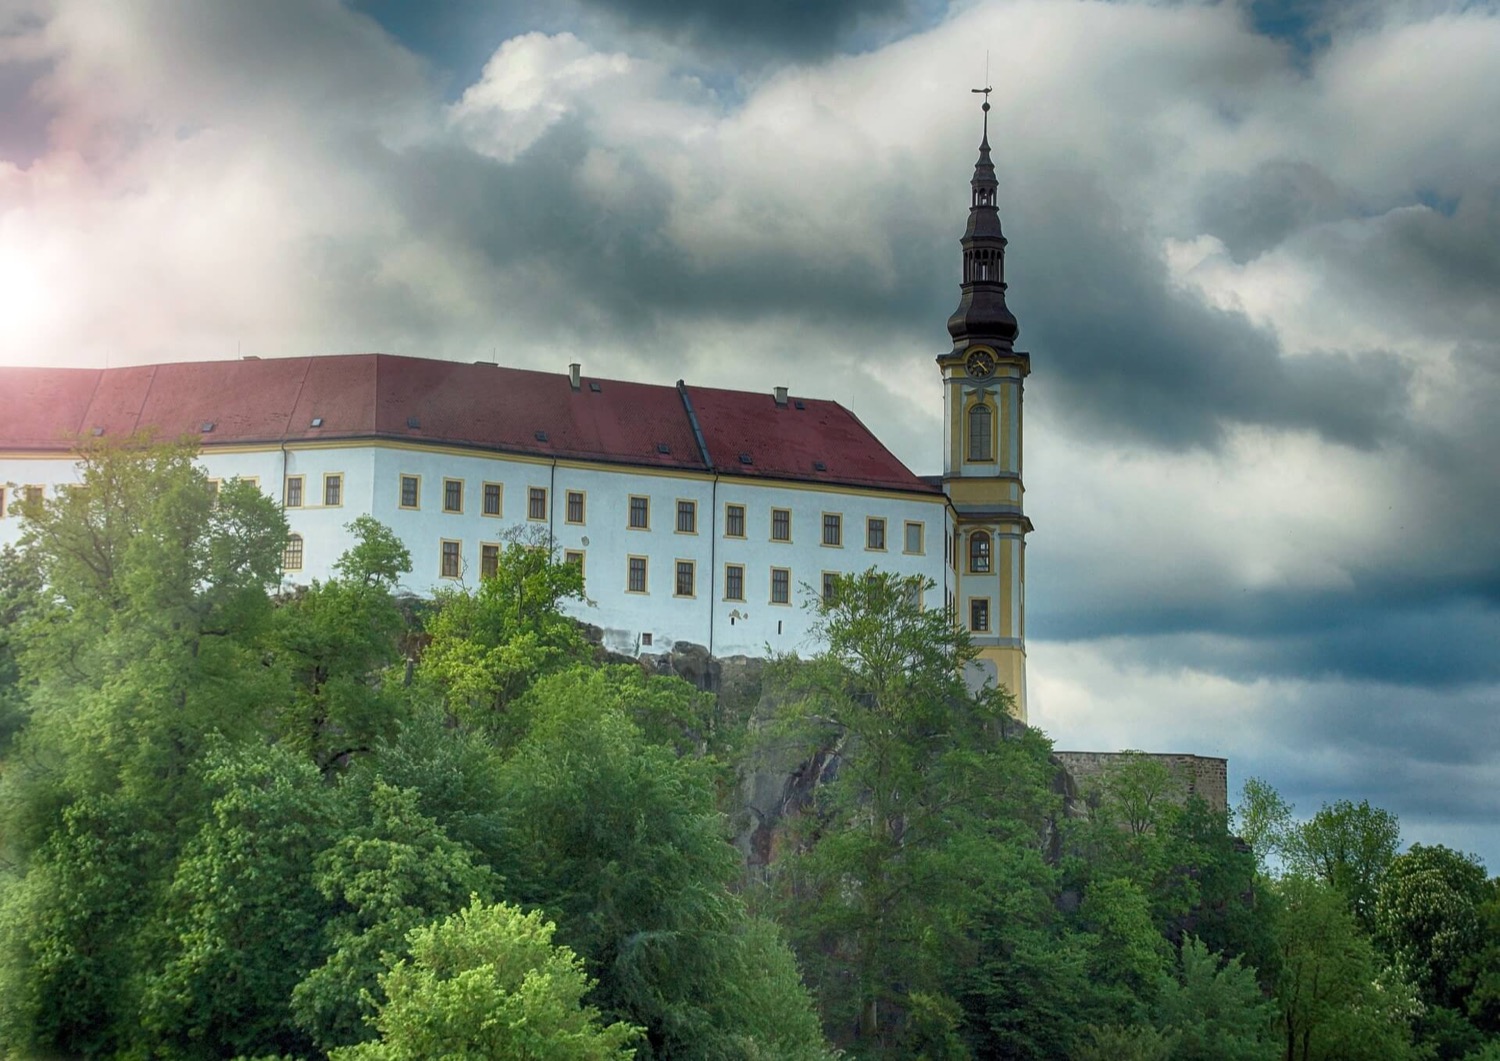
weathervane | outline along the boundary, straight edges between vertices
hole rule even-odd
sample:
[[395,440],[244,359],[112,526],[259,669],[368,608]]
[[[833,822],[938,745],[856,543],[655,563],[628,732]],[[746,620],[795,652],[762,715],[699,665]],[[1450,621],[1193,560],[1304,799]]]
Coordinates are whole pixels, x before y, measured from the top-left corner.
[[994,90],[989,81],[989,53],[987,49],[986,56],[986,64],[985,79],[986,87],[971,89],[971,93],[983,94],[984,100],[982,107],[984,114],[984,139],[987,143],[987,122],[990,105],[988,101],[988,95]]
[[988,87],[972,89],[971,92],[976,93],[982,93],[985,98],[981,108],[984,113],[983,139],[987,144],[987,127],[988,113],[990,109],[990,105],[988,101],[988,95],[993,90],[992,86],[986,86]]

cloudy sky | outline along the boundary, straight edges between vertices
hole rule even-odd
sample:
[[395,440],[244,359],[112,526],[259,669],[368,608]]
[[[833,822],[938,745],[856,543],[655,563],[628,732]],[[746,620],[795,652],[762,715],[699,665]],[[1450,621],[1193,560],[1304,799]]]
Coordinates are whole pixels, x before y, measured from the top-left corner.
[[0,362],[82,365],[375,350],[556,369],[575,359],[596,375],[797,392],[845,401],[919,473],[939,468],[940,393],[933,358],[945,349],[980,114],[970,91],[988,76],[1012,298],[1034,366],[1027,394],[1031,715],[1063,748],[1180,750],[1230,757],[1232,784],[1262,775],[1309,814],[1325,800],[1365,798],[1400,814],[1406,838],[1472,849],[1500,871],[1500,119],[1500,8],[1494,1],[1226,0],[1215,4],[1017,0],[451,0],[435,5],[391,1],[0,0]]

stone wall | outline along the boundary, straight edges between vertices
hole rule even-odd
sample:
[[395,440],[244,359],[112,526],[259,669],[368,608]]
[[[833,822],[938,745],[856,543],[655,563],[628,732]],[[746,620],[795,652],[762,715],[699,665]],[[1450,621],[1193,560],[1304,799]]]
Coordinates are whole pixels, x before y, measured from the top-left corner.
[[[1215,811],[1223,812],[1228,809],[1227,782],[1227,759],[1180,753],[1144,753],[1147,758],[1164,765],[1180,779],[1183,785],[1182,800],[1194,795],[1201,798]],[[1126,753],[1069,751],[1059,751],[1053,754],[1074,780],[1079,791],[1086,792],[1095,780],[1104,776],[1126,758]]]

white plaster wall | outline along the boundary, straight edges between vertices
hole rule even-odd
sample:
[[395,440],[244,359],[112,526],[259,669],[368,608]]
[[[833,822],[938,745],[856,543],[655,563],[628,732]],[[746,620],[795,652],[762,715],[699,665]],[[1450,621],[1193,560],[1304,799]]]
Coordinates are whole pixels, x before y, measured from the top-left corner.
[[[506,533],[529,527],[559,549],[584,552],[587,604],[573,607],[573,615],[603,629],[607,647],[625,653],[666,649],[679,639],[709,646],[719,656],[816,649],[807,637],[812,615],[805,605],[827,571],[854,573],[873,566],[903,574],[923,575],[937,584],[924,603],[941,608],[952,579],[944,551],[950,526],[943,498],[813,488],[621,467],[581,466],[487,454],[357,443],[339,447],[204,453],[200,459],[210,476],[252,478],[278,502],[286,475],[304,476],[304,505],[286,511],[290,530],[304,538],[304,568],[286,574],[289,584],[328,578],[334,561],[351,543],[345,525],[366,511],[395,530],[412,552],[413,567],[404,587],[422,596],[454,581],[439,577],[442,540],[460,541],[464,584],[478,585],[482,543],[503,543]],[[0,482],[55,484],[76,481],[76,467],[68,460],[0,459]],[[628,555],[648,558],[648,593],[626,593]],[[792,603],[770,604],[772,566],[791,570]],[[628,528],[628,496],[650,497],[650,530]],[[675,595],[675,565],[680,559],[695,563],[695,594],[689,598]],[[726,563],[744,565],[744,601],[724,600]],[[501,518],[482,515],[483,483],[499,482],[503,489]],[[823,514],[833,512],[843,516],[843,546],[822,545]],[[676,533],[677,501],[697,502],[697,533]],[[535,486],[548,490],[548,520],[528,520],[528,490]],[[791,542],[771,541],[771,509],[791,510]],[[447,477],[464,482],[463,512],[444,512],[444,481]],[[746,506],[745,537],[724,536],[727,504]],[[866,549],[866,519],[886,518],[886,550]],[[399,507],[401,475],[420,477],[419,508]],[[924,524],[924,552],[911,556],[903,550],[907,520]],[[324,475],[344,475],[342,505],[323,506]],[[580,525],[566,521],[566,492],[583,491],[586,517]],[[0,543],[16,540],[20,520],[0,518]]]

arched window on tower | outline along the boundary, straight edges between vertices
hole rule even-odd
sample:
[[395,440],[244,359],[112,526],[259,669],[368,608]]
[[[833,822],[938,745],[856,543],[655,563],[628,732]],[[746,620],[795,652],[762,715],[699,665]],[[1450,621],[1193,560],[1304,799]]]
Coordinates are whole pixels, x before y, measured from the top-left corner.
[[980,402],[969,409],[968,416],[968,460],[973,461],[988,461],[993,459],[993,438],[992,423],[993,415],[990,405]]
[[977,531],[970,534],[969,545],[969,572],[974,573],[989,573],[991,569],[991,538],[987,532]]

